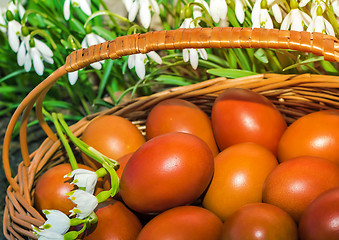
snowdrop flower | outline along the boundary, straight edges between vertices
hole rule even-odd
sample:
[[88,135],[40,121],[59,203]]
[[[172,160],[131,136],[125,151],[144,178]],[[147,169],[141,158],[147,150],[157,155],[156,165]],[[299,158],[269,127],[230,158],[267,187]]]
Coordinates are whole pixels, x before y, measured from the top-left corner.
[[[193,49],[183,49],[183,58],[184,62],[186,62],[190,61],[190,63],[193,69],[197,69],[199,57],[199,54],[202,59],[207,60],[208,57],[205,49],[195,49],[191,48]],[[186,18],[180,27],[181,28],[193,28],[195,27],[192,18]],[[199,25],[196,26],[199,27]]]
[[303,31],[304,29],[304,25],[308,26],[309,25],[311,21],[311,17],[302,11],[298,9],[298,4],[296,0],[291,0],[291,10],[286,16],[283,21],[281,25],[281,29],[283,30],[287,30],[289,29],[297,31]]
[[128,61],[128,65],[129,69],[132,69],[134,66],[137,75],[140,79],[144,79],[145,75],[145,64],[147,61],[147,56],[159,64],[162,64],[162,60],[160,56],[157,53],[153,51],[150,52],[145,54],[134,54],[129,56]]
[[[194,19],[198,18],[202,16],[202,8],[200,6],[194,5],[193,8],[193,17]],[[195,0],[194,2],[202,4],[206,9],[209,14],[210,14],[210,10],[208,4],[203,0]]]
[[[252,27],[255,28],[260,28],[273,29],[273,23],[271,18],[268,12],[268,8],[267,3],[266,1],[260,1],[257,0],[253,8],[252,15]],[[266,6],[263,5],[267,4],[266,5]]]
[[125,6],[128,13],[128,18],[130,22],[134,21],[139,11],[139,15],[140,21],[141,23],[144,28],[148,28],[150,26],[151,20],[151,9],[155,14],[159,15],[160,11],[158,4],[155,0],[123,0],[123,2]]
[[[82,48],[87,48],[90,46],[102,43],[106,41],[105,39],[96,34],[92,32],[90,26],[86,31],[88,32],[83,40],[81,44]],[[76,72],[69,72],[68,74],[68,78],[71,85],[74,85],[76,82],[78,78],[78,71],[74,71]],[[101,62],[97,62],[90,64],[90,66],[98,70],[100,70],[104,61],[99,61]]]
[[210,14],[214,22],[218,23],[221,21],[225,21],[225,20],[227,17],[227,12],[228,8],[225,0],[210,0]]
[[308,32],[319,32],[324,34],[328,34],[334,36],[335,36],[334,30],[331,24],[322,16],[323,12],[323,11],[320,5],[319,5],[317,9],[317,12],[315,17],[313,17],[311,22],[307,29]]
[[14,4],[13,0],[12,2],[11,0],[8,5],[7,10],[11,11],[14,16],[18,11],[20,19],[22,19],[23,15],[25,14],[25,10],[22,4],[20,3]]
[[47,221],[43,225],[38,228],[33,226],[33,233],[37,236],[39,240],[56,239],[64,239],[63,235],[69,230],[70,226],[70,220],[67,215],[66,215],[60,211],[56,210],[43,210],[43,212],[46,216],[47,217]]
[[81,190],[75,190],[67,194],[72,202],[77,205],[77,206],[70,210],[71,214],[70,216],[76,215],[77,218],[83,219],[90,215],[98,205],[98,201],[96,197],[93,195],[85,191]]
[[26,71],[27,72],[31,70],[32,63],[33,61],[33,66],[37,74],[40,76],[43,74],[44,70],[44,66],[43,61],[47,62],[48,63],[53,64],[53,53],[52,51],[46,44],[39,40],[34,38],[31,38],[29,36],[23,37],[23,41],[22,41],[18,50],[17,59],[19,66],[23,66],[23,64]]
[[[273,24],[271,18],[268,13],[268,9],[272,9],[272,12],[275,19],[278,23],[281,23],[282,19],[282,13],[279,4],[281,4],[285,1],[281,0],[256,0],[255,4],[254,4],[251,16],[252,22],[254,26],[252,27],[257,27],[264,26],[265,28],[269,28],[273,28]],[[270,27],[270,26],[272,22],[272,27]]]
[[91,4],[90,0],[65,0],[63,8],[64,16],[65,19],[68,20],[69,20],[70,16],[70,4],[71,4],[75,7],[80,7],[81,10],[87,15],[91,15],[91,7],[90,9]]
[[[324,12],[323,9],[326,9],[326,5],[324,1],[312,0],[311,9],[311,16],[313,17],[317,16],[317,10],[318,6],[321,6],[322,10],[322,12]],[[310,0],[301,0],[299,4],[300,7],[305,7],[307,3],[309,3]]]
[[89,170],[83,169],[75,169],[70,173],[64,176],[64,178],[68,177],[69,178],[73,178],[73,181],[70,183],[79,187],[80,188],[85,188],[88,193],[93,194],[94,192],[97,181],[97,174],[94,172]]

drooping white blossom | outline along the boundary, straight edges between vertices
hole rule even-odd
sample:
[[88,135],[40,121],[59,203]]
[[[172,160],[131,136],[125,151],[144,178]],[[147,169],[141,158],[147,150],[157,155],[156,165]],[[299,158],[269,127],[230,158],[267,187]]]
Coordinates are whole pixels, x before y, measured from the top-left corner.
[[[90,46],[102,43],[106,41],[105,39],[98,35],[92,32],[89,33],[88,32],[81,43],[82,48],[87,48]],[[71,85],[74,85],[76,82],[78,78],[78,71],[73,71],[75,72],[69,72],[68,74],[68,78]],[[90,64],[90,66],[98,70],[100,70],[102,67],[102,63],[103,65],[104,61],[99,61],[101,62],[97,62]]]
[[[43,61],[47,62],[48,63],[53,64],[53,53],[51,49],[44,43],[38,39],[34,38],[30,40],[29,36],[25,37],[23,37],[23,41],[20,44],[20,46],[18,50],[17,59],[19,66],[23,66],[24,64],[24,67],[27,72],[31,70],[32,64],[32,62],[36,73],[40,76],[43,74],[44,70],[44,66]],[[30,45],[33,44],[32,46]]]
[[70,173],[64,176],[64,177],[73,178],[73,181],[70,183],[79,187],[80,188],[85,188],[85,189],[88,193],[93,194],[94,192],[97,181],[97,174],[94,172],[89,170],[83,169],[75,169]]
[[274,17],[277,22],[280,23],[282,22],[282,14],[280,6],[280,4],[283,4],[284,0],[268,0],[264,2],[264,0],[256,0],[254,5],[253,8],[251,16],[252,22],[252,27],[255,28],[261,27],[266,28],[273,28],[273,23],[271,18],[268,12],[271,8]]
[[56,210],[42,210],[45,215],[47,219],[44,225],[40,226],[39,228],[32,226],[33,230],[33,232],[38,238],[38,240],[57,239],[63,240],[64,239],[63,235],[69,230],[70,226],[70,221],[69,217],[60,211]]
[[287,14],[282,23],[280,29],[284,30],[288,30],[303,31],[304,29],[304,25],[307,26],[309,25],[311,21],[311,17],[297,8],[294,8]]
[[[199,54],[202,59],[207,60],[208,56],[206,50],[204,49],[195,49],[192,48],[188,49],[183,49],[183,58],[184,62],[186,62],[190,61],[190,63],[193,69],[197,69],[198,65],[199,58]],[[195,26],[192,18],[186,18],[181,25],[180,28],[192,28],[199,27],[199,25]]]
[[132,69],[134,66],[137,75],[140,79],[144,79],[146,71],[145,69],[145,65],[147,61],[147,57],[151,58],[154,61],[159,64],[162,64],[162,60],[161,58],[156,52],[152,51],[151,52],[144,54],[134,54],[129,56],[128,59],[128,65],[129,69]]
[[319,32],[321,33],[330,35],[335,36],[335,34],[334,30],[332,26],[323,16],[323,9],[320,4],[318,5],[314,15],[312,15],[312,20],[309,25],[307,29],[308,32]]
[[225,21],[227,17],[227,12],[228,8],[225,0],[210,0],[210,14],[214,22],[218,23],[221,21]]
[[[194,5],[193,8],[193,18],[195,19],[201,17],[203,15],[203,11],[201,10],[203,10],[200,6]],[[209,14],[211,14],[210,11],[210,9],[207,3],[203,0],[195,0],[194,2],[201,4],[202,4]]]
[[133,22],[138,14],[141,23],[144,28],[148,28],[150,26],[151,20],[151,14],[152,10],[155,14],[159,15],[160,11],[158,3],[154,0],[123,0],[123,2],[128,13],[128,17],[129,21]]
[[11,11],[14,16],[16,13],[20,13],[19,14],[20,19],[22,19],[23,15],[25,14],[25,10],[23,6],[20,2],[18,3],[17,1],[16,5],[13,1],[10,1],[8,5],[7,10]]
[[81,190],[75,190],[69,193],[68,192],[69,198],[73,203],[78,205],[71,210],[70,209],[71,214],[70,216],[76,215],[77,218],[83,219],[89,216],[94,210],[97,206],[98,202],[97,198],[93,195],[85,191]]
[[80,7],[81,10],[87,15],[91,15],[91,4],[90,0],[65,0],[63,8],[64,18],[67,20],[69,20],[70,16],[70,5],[72,4],[73,7]]

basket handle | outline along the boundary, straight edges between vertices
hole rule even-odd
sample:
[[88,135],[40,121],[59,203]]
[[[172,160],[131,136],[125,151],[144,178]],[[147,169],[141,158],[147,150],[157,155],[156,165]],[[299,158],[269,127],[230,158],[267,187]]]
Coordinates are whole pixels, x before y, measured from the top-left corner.
[[[30,92],[21,103],[13,114],[6,131],[3,146],[3,163],[6,176],[10,184],[15,190],[19,190],[19,186],[16,181],[11,175],[9,160],[9,149],[11,137],[14,127],[22,113],[24,112],[20,131],[20,142],[25,172],[30,165],[30,157],[28,151],[26,134],[27,126],[27,118],[34,104],[37,103],[38,108],[41,108],[43,99],[46,93],[58,79],[69,72],[76,71],[88,66],[92,63],[107,59],[117,59],[123,56],[153,51],[170,49],[201,48],[261,48],[288,49],[312,53],[316,55],[323,56],[325,60],[333,62],[339,62],[339,41],[337,38],[319,33],[314,33],[272,29],[229,27],[223,28],[218,27],[214,28],[199,28],[149,32],[144,34],[135,34],[126,36],[118,37],[114,40],[91,46],[85,49],[80,49],[73,52],[66,58],[66,63],[54,72]],[[41,126],[51,140],[57,141],[56,137],[43,118],[41,110],[37,109],[37,117]]]

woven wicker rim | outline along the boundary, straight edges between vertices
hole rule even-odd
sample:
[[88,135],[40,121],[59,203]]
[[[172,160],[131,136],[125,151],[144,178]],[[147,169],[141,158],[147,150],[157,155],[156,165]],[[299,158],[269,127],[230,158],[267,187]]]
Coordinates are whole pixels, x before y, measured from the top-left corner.
[[[3,232],[7,239],[23,239],[27,237],[36,239],[31,230],[31,225],[39,226],[43,224],[44,219],[32,205],[32,197],[34,182],[39,174],[48,165],[54,165],[65,160],[57,137],[45,122],[42,112],[43,99],[48,91],[57,80],[68,72],[76,71],[98,61],[109,59],[116,59],[122,56],[159,50],[170,49],[199,48],[263,48],[288,49],[312,53],[317,55],[324,56],[325,60],[339,62],[339,39],[318,33],[301,32],[272,29],[228,28],[198,28],[196,29],[182,29],[152,32],[119,37],[114,40],[72,52],[67,58],[65,64],[54,72],[29,93],[19,106],[13,115],[6,132],[3,145],[3,163],[6,176],[10,184],[7,190],[6,203],[3,222]],[[234,79],[218,78],[188,86],[175,88],[146,97],[142,97],[100,113],[88,116],[71,126],[71,129],[78,137],[93,119],[102,115],[114,114],[128,118],[143,131],[146,117],[149,110],[160,101],[169,98],[183,98],[195,103],[208,113],[211,106],[217,94],[227,88],[234,87],[239,87],[251,89],[264,95],[270,99],[285,116],[286,121],[290,123],[297,118],[311,112],[322,109],[339,108],[339,102],[339,77],[307,74],[301,75],[262,74],[249,77]],[[36,115],[42,128],[48,137],[35,152],[29,154],[27,144],[27,126],[29,114],[36,103]],[[14,127],[21,115],[20,136],[20,143],[23,160],[18,167],[18,173],[16,177],[11,176],[9,157],[10,142]]]

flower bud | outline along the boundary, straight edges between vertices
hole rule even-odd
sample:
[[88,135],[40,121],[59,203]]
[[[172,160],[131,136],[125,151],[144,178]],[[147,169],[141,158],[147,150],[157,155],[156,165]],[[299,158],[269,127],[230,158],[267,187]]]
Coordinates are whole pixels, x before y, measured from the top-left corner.
[[14,20],[14,16],[12,12],[9,10],[7,10],[6,13],[6,18],[9,23],[11,21]]

